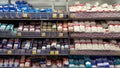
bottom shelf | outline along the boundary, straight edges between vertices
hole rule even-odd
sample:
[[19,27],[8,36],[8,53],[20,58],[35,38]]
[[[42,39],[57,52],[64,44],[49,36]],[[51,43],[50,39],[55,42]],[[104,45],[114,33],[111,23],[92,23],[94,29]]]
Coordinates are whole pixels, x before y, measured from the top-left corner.
[[11,56],[1,56],[0,59],[0,68],[120,68],[120,57],[108,56],[20,56],[22,57],[18,56],[20,57],[13,56],[9,57]]

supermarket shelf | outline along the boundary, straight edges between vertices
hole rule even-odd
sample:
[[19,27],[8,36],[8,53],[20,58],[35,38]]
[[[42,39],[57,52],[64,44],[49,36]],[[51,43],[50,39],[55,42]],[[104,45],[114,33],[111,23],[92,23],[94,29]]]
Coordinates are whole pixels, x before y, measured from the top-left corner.
[[[76,12],[72,13],[74,12],[66,13],[30,13],[26,15],[28,16],[24,17],[25,16],[21,13],[17,15],[16,14],[18,13],[1,13],[0,11],[0,20],[25,20],[23,21],[27,20],[26,21],[30,20],[34,21],[34,20],[38,21],[36,20],[46,20],[44,21],[50,20],[48,21],[52,20],[50,21],[54,20],[52,21],[56,20],[60,21],[64,20],[62,21],[67,20],[117,20],[115,19],[120,20],[120,12]],[[61,16],[60,18],[60,14],[63,14],[62,18]],[[53,15],[56,14],[55,16]]]
[[23,49],[22,50],[20,49],[16,50],[12,49],[7,50],[5,49],[1,49],[0,51],[0,55],[17,55],[21,56],[22,55],[27,55],[25,56],[29,55],[27,56],[32,55],[68,55],[69,53],[69,51],[67,50],[63,50],[63,52],[59,51],[61,53],[57,54],[50,54],[47,50],[39,52],[34,52],[30,49],[25,49],[27,50]]
[[[11,55],[20,56],[24,55],[25,56],[37,56],[41,55],[45,56],[43,55],[48,56],[52,54],[30,54],[26,53],[21,54],[17,53],[17,54],[14,53],[12,54],[0,53],[0,55]],[[59,55],[61,56],[64,55],[62,56],[66,55],[70,55],[68,54],[53,54],[54,55]]]
[[22,37],[14,36],[0,36],[0,38],[69,38],[67,37],[43,37],[37,36],[31,37],[33,36],[20,36]]
[[120,12],[77,12],[73,13],[71,12],[69,16],[70,16],[71,19],[76,20],[84,20],[82,19],[86,20],[90,19],[91,20],[108,20],[106,19],[111,20],[117,19],[120,20]]
[[26,19],[28,18],[24,19],[25,18],[21,19],[23,18],[19,19],[7,19],[3,18],[5,19],[0,19],[2,21],[12,21],[10,20],[14,21],[12,20],[17,21],[61,21],[70,20],[68,19]]
[[0,67],[3,68],[21,68],[19,67]]
[[88,38],[93,39],[98,39],[96,38],[101,39],[119,39],[120,37],[120,33],[119,32],[117,33],[86,33],[82,32],[84,33],[80,32],[70,32],[71,39],[72,38],[86,38],[84,39]]
[[86,38],[93,39],[98,39],[96,38],[101,39],[119,39],[120,37],[120,33],[86,33],[82,32],[84,33],[80,32],[68,32],[70,33],[66,32],[18,32],[17,34],[5,33],[0,33],[0,38],[75,38],[73,39],[77,38],[81,38],[86,39]]
[[70,51],[70,55],[99,55],[112,56],[120,56],[120,51],[116,51],[104,50],[73,50],[75,51]]
[[36,13],[37,12],[31,13],[26,13],[18,12],[20,13],[14,12],[0,12],[0,18],[4,20],[4,19],[7,20],[13,20],[11,19],[16,20],[18,19],[19,21],[19,19],[24,20],[52,20],[63,19],[67,18],[67,13],[50,13],[52,12],[48,13],[46,12],[42,12],[38,13],[40,12]]
[[15,34],[14,34],[7,32],[0,32],[0,38],[70,38],[68,36],[68,32],[18,32]]

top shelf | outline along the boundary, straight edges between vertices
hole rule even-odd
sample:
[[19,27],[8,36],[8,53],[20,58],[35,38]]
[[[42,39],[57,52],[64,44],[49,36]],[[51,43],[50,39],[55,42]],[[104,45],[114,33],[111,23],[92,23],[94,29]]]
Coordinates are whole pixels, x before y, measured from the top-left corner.
[[118,0],[113,0],[115,1],[111,0],[22,0],[18,1],[14,0],[2,0],[0,3],[1,4],[3,3],[1,2],[7,1],[5,2],[10,1],[11,1],[11,4],[6,4],[0,5],[1,9],[0,7],[0,20],[120,20],[120,11],[119,13],[120,3],[119,5],[120,1]]

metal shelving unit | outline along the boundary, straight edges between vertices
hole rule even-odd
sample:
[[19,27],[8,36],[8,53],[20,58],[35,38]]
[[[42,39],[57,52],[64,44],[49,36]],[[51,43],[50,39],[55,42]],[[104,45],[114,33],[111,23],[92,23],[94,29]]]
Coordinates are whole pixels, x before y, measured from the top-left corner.
[[48,56],[51,55],[69,55],[69,51],[68,50],[64,50],[64,52],[60,52],[59,54],[51,54],[46,51],[36,52],[34,52],[30,49],[1,49],[0,51],[0,55],[15,55],[15,56],[19,55],[20,57],[20,55],[29,56],[30,54],[30,56],[34,55],[32,56],[44,55]]
[[[38,2],[32,2],[35,0],[28,0],[26,1],[30,1],[28,2],[34,5],[32,6],[39,7],[41,7],[39,8],[44,7],[44,8],[47,7],[52,7],[53,9],[57,8],[55,9],[62,7],[66,12],[64,13],[63,14],[62,12],[63,16],[62,18],[59,18],[59,14],[61,14],[61,13],[51,13],[50,16],[46,14],[49,14],[47,13],[43,13],[44,14],[47,16],[44,18],[40,17],[42,16],[36,17],[38,14],[36,13],[29,13],[27,17],[23,17],[22,14],[24,13],[20,13],[20,17],[16,18],[18,16],[13,16],[17,14],[18,13],[0,13],[0,21],[67,21],[71,20],[69,21],[76,20],[120,20],[120,12],[93,12],[95,13],[91,12],[87,12],[75,13],[70,13],[68,12],[69,10],[68,8],[70,5],[71,4],[75,2],[72,0],[62,0],[61,2],[56,0],[57,1],[51,1],[49,0],[49,2],[47,3],[44,2],[46,1],[47,2],[46,0],[42,2],[41,3],[40,5],[43,5],[44,6],[39,6],[39,3],[36,5],[33,4],[36,4]],[[19,32],[13,35],[9,35],[5,34],[0,35],[0,38],[64,38],[73,39],[78,38],[82,39],[86,38],[93,39],[120,39],[120,33],[86,33],[72,32],[68,32],[67,36],[64,36],[60,37],[59,34],[61,32],[56,32],[56,36],[52,36],[52,37],[47,35],[49,33],[43,32],[41,32],[37,34],[34,31],[34,34],[27,32]],[[117,56],[115,55],[119,56],[120,55],[120,51],[100,51],[102,50],[94,51],[74,51],[68,50],[68,53],[62,54],[58,54],[61,55],[110,55]],[[49,55],[51,54],[43,54],[41,53],[37,54],[33,54],[29,52],[30,53],[18,53],[20,52],[16,53],[12,52],[13,53],[8,54],[7,51],[5,52],[1,52],[0,55]],[[47,36],[41,37],[41,35],[42,33],[45,33],[46,35]],[[57,14],[57,15],[54,19],[53,16],[52,18],[53,14]],[[16,0],[11,0],[9,0],[9,3],[11,2],[10,1],[12,1],[11,3],[12,3]],[[114,2],[115,4],[117,0],[115,0]],[[82,3],[86,2],[84,1],[80,2]],[[17,50],[12,50],[15,51],[17,52]],[[89,0],[92,2],[94,1]],[[102,4],[101,0],[99,0],[101,2]],[[41,13],[39,13],[39,14],[43,14]],[[42,4],[45,4],[46,5],[44,5]],[[71,1],[72,3],[70,3]],[[48,4],[47,6],[46,4]],[[62,31],[61,33],[63,33]],[[108,0],[107,1],[108,3]]]

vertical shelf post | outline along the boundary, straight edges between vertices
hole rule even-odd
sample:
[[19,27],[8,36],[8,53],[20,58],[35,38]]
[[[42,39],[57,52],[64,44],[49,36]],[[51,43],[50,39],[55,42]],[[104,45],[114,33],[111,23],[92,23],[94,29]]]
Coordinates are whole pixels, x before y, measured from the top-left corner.
[[11,4],[11,0],[8,0],[8,4]]
[[55,9],[55,3],[54,5],[55,0],[52,0],[52,5],[51,5],[53,12]]
[[66,10],[68,14],[69,11],[69,0],[66,0]]
[[69,0],[66,0],[66,12],[68,18],[69,12]]

